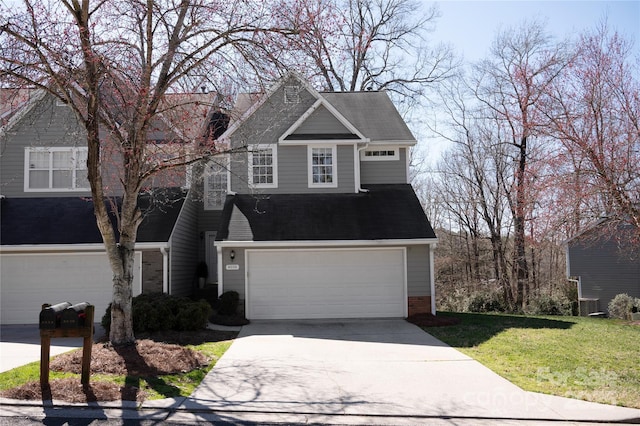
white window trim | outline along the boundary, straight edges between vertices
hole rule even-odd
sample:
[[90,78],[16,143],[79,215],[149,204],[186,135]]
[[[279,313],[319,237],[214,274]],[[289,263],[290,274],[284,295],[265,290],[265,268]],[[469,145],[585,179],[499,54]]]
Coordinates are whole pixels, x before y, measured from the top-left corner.
[[[71,152],[73,157],[77,158],[76,152],[83,151],[88,152],[88,147],[26,147],[24,157],[24,192],[86,192],[91,190],[90,185],[87,181],[87,187],[63,188],[29,188],[30,180],[30,166],[29,168],[30,153],[35,152]],[[76,184],[76,176],[77,164],[72,170],[72,184]],[[52,160],[52,156],[50,156],[49,173],[49,183],[51,186]]]
[[[399,160],[399,147],[373,146],[375,147],[370,147],[360,152],[360,159],[363,161],[395,161]],[[395,155],[389,156],[367,156],[365,152],[372,152],[375,151],[393,151]]]
[[[278,167],[277,144],[254,144],[248,146],[248,187],[254,189],[277,188],[278,186]],[[265,150],[266,149],[271,149],[272,151],[273,183],[253,183],[253,151]]]
[[[229,156],[225,155],[224,157],[213,160],[209,162],[205,165],[204,182],[204,198],[203,202],[204,210],[209,211],[215,211],[223,209],[226,196],[228,194],[229,182]],[[222,189],[223,195],[222,204],[219,206],[210,206],[208,199],[209,189],[209,177],[212,173],[213,162],[220,166],[225,170],[221,173],[226,175],[226,182],[224,188]]]
[[[309,144],[307,150],[308,162],[308,188],[338,188],[338,173],[337,150],[337,144]],[[314,148],[330,148],[332,151],[332,164],[333,178],[331,183],[313,183],[313,173],[312,154]]]

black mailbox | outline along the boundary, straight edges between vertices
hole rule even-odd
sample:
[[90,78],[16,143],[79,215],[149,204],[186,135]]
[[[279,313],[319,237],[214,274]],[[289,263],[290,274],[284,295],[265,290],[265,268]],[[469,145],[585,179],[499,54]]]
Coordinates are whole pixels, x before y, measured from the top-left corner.
[[40,313],[39,320],[39,329],[54,329],[60,327],[62,314],[65,309],[71,306],[71,303],[67,302],[64,302],[49,306],[44,305]]
[[82,303],[75,304],[68,307],[62,312],[61,325],[62,328],[80,328],[85,327],[85,319],[86,317],[85,310],[89,304],[88,302],[80,302]]

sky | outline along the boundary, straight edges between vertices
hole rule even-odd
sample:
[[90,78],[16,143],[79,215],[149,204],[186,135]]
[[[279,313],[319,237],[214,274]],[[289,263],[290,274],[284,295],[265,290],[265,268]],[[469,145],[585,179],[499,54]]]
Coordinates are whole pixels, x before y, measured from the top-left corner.
[[640,55],[640,0],[614,1],[520,1],[516,0],[504,1],[443,0],[438,2],[441,13],[436,29],[432,36],[437,40],[452,44],[458,52],[463,54],[466,60],[473,61],[485,57],[497,31],[502,28],[517,26],[524,20],[538,18],[545,22],[550,33],[559,38],[574,35],[586,29],[592,28],[605,17],[612,28],[634,39],[636,51]]
[[[605,18],[611,28],[634,40],[634,50],[640,58],[640,0],[614,1],[604,1],[600,0],[580,1],[575,0],[563,1],[544,0],[540,1],[509,0],[495,1],[467,0],[439,0],[438,4],[441,14],[434,31],[431,35],[433,42],[442,42],[451,44],[458,54],[462,54],[466,63],[477,61],[487,56],[497,31],[511,27],[517,27],[526,20],[539,19],[546,23],[546,27],[550,34],[559,40],[569,36],[574,36],[585,30],[593,28]],[[426,137],[423,133],[417,137],[425,141],[417,146],[428,163],[435,164],[449,144],[440,138]],[[425,5],[432,4],[425,1]]]

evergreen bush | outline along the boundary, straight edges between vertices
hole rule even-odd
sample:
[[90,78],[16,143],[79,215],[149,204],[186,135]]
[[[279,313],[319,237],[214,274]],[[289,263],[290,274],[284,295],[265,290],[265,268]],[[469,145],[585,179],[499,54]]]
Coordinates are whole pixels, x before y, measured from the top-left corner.
[[615,318],[627,320],[631,320],[631,315],[635,302],[634,298],[625,293],[616,295],[609,303],[608,308],[609,316]]
[[[206,327],[211,310],[209,303],[205,300],[192,301],[191,299],[163,294],[142,294],[132,299],[132,311],[134,332],[150,332],[164,330],[196,330]],[[111,320],[111,304],[109,304],[101,322],[105,330],[109,333]]]

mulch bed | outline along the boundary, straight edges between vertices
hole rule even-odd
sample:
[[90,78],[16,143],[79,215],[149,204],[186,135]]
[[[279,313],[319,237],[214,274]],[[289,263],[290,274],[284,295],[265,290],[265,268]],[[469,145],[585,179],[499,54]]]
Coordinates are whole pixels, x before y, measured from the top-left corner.
[[416,314],[408,317],[407,320],[409,322],[422,327],[435,327],[455,325],[460,323],[460,319],[454,317],[438,316],[427,313],[425,314]]
[[[233,339],[238,333],[233,332],[210,330],[200,330],[191,332],[180,332],[172,331],[142,335],[139,335],[135,345],[131,345],[115,347],[108,343],[95,343],[92,348],[91,367],[91,374],[108,374],[138,377],[154,377],[163,375],[184,373],[207,365],[212,361],[202,354],[183,346]],[[127,400],[140,402],[146,399],[145,392],[133,386],[120,386],[114,383],[91,381],[86,387],[76,378],[50,380],[49,386],[41,387],[40,382],[31,382],[19,387],[1,392],[0,396],[13,399],[30,400],[49,400],[53,399],[75,403],[83,403],[101,401]],[[50,362],[50,370],[81,374],[82,351],[78,350],[56,356]]]

